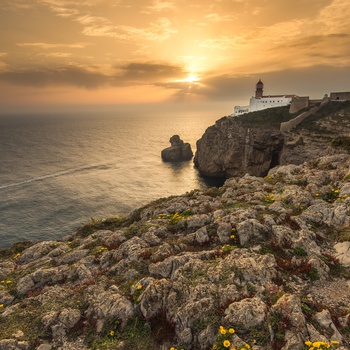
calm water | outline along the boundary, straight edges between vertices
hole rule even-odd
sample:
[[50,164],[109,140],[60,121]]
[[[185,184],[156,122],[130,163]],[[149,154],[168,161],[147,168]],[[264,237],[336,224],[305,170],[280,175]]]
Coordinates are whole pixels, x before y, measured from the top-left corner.
[[202,135],[207,128],[221,116],[185,113],[181,115],[153,116],[141,115],[87,115],[83,117],[75,115],[39,116],[0,116],[0,247],[7,247],[15,242],[23,240],[41,240],[58,239],[93,218],[102,218],[121,213],[126,213],[157,198],[171,195],[182,194],[195,188],[204,188],[208,186],[194,168],[192,161],[175,164],[163,163],[160,156],[161,150],[169,146],[169,138],[176,133],[195,150],[195,143]]

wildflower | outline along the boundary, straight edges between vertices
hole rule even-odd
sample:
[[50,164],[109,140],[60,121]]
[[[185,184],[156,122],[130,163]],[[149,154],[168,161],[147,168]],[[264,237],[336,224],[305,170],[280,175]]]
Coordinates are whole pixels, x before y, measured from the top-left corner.
[[315,196],[318,197],[321,195],[318,193],[316,193]]
[[22,254],[18,253],[14,255],[13,258],[16,259],[19,257],[20,257],[20,255]]
[[245,346],[248,350],[249,349],[251,348],[249,344],[245,344]]
[[334,345],[339,345],[339,341],[331,340],[331,343]]
[[230,341],[226,340],[223,342],[224,347],[228,348],[231,344]]
[[223,336],[224,335],[228,332],[223,328],[220,328],[220,332]]
[[0,304],[0,308],[1,310],[4,306],[4,304]]
[[313,347],[319,348],[322,344],[322,342],[313,342],[312,346],[313,344]]
[[312,342],[310,341],[305,341],[305,345],[310,346],[312,345]]
[[142,285],[138,285],[137,288],[138,290],[142,289]]
[[236,331],[232,328],[230,328],[229,331],[229,333],[234,334],[235,332]]
[[217,349],[217,345],[215,343],[212,347],[213,350],[216,350]]
[[177,350],[173,347],[171,347],[170,350]]
[[115,334],[115,333],[112,329],[109,333],[109,334],[112,338]]
[[231,235],[230,238],[233,239],[235,238],[235,235]]
[[7,284],[11,284],[13,282],[11,280],[7,280],[6,283]]

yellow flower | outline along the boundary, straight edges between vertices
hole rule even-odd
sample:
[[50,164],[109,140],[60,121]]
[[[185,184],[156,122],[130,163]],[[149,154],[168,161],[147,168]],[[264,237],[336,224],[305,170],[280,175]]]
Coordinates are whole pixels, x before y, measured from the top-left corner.
[[229,331],[229,333],[234,334],[235,332],[236,331],[232,328],[230,328]]
[[177,350],[173,347],[171,347],[170,350]]
[[138,285],[137,288],[138,290],[142,289],[142,285]]
[[226,340],[223,342],[224,347],[228,348],[231,344],[230,341]]
[[217,345],[215,343],[212,347],[213,350],[216,350],[217,349]]
[[231,235],[230,238],[233,239],[235,238],[235,235]]
[[6,283],[7,284],[11,284],[13,282],[11,280],[7,280]]
[[245,344],[245,346],[248,350],[249,349],[251,348],[249,344]]
[[112,329],[109,333],[109,335],[113,337],[115,334],[115,333]]
[[313,347],[319,348],[321,346],[321,342],[313,342],[312,346],[313,344]]
[[339,341],[331,340],[331,343],[334,345],[339,345]]
[[224,335],[228,332],[223,328],[220,328],[220,332],[223,336]]
[[310,346],[312,345],[312,342],[310,341],[305,341],[305,345]]
[[4,307],[4,304],[0,304],[0,309]]

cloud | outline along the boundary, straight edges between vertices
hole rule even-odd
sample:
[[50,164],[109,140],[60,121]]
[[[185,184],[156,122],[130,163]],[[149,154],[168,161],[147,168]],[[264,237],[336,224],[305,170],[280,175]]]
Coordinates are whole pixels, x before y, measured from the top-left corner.
[[233,21],[236,17],[237,16],[231,15],[214,13],[210,13],[204,17],[205,19],[214,22],[218,22]]
[[148,14],[155,12],[172,11],[177,10],[177,7],[175,2],[174,1],[158,0],[153,0],[152,3],[152,5],[148,6],[147,6],[146,10],[144,10],[141,12]]
[[44,87],[52,85],[65,85],[88,89],[95,89],[104,85],[110,82],[111,78],[103,74],[78,67],[70,66],[65,66],[63,67],[59,67],[55,69],[30,69],[18,71],[14,71],[0,72],[0,81],[5,81],[5,82],[17,85],[37,87]]
[[42,53],[41,55],[46,57],[50,57],[63,58],[71,57],[72,55],[71,53],[63,52],[54,52],[50,53]]
[[161,81],[165,79],[175,79],[181,77],[183,77],[186,73],[182,67],[170,64],[164,63],[142,62],[132,62],[116,67],[120,72],[116,77],[118,82],[130,83],[131,82],[135,83],[136,82],[140,83],[145,82],[149,83],[153,82],[155,83]]
[[197,43],[199,47],[207,48],[224,50],[238,48],[244,45],[248,44],[248,40],[245,40],[243,37],[239,36],[226,36],[222,35],[214,38],[210,38],[203,40],[198,40]]
[[33,43],[17,43],[17,46],[22,47],[30,47],[43,49],[62,48],[82,49],[89,45],[88,43],[65,44],[56,44],[40,42],[35,42]]
[[[89,67],[74,65],[62,66],[54,68],[44,68],[30,69],[15,71],[0,72],[0,80],[11,84],[36,87],[59,86],[65,85],[88,89],[95,89],[107,86],[126,86],[152,84],[156,86],[158,83],[167,80],[181,78],[185,76],[186,72],[179,66],[166,63],[144,62],[131,62],[114,67],[117,73],[108,75],[99,72],[100,67]],[[58,57],[62,57],[62,53],[56,53]]]

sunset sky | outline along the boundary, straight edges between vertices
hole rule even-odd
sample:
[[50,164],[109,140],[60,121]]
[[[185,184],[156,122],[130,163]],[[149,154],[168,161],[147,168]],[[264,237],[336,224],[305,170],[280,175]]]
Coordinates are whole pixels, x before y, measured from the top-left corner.
[[246,104],[254,92],[256,82],[261,78],[265,84],[265,94],[290,94],[307,95],[318,98],[332,91],[350,91],[350,0],[141,0],[0,0],[0,112],[44,109],[79,106],[149,105],[164,104],[195,106],[220,105],[222,110],[231,113],[235,104]]

